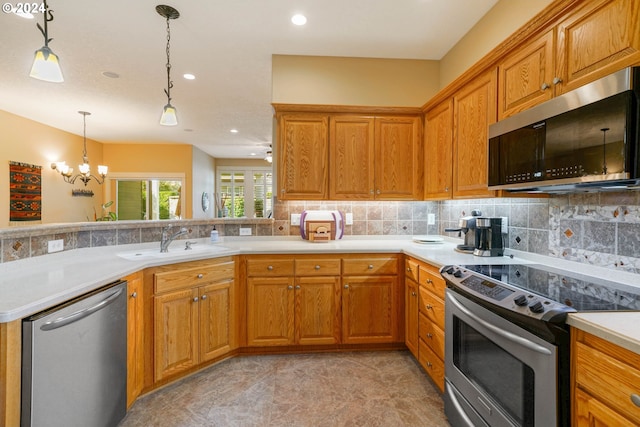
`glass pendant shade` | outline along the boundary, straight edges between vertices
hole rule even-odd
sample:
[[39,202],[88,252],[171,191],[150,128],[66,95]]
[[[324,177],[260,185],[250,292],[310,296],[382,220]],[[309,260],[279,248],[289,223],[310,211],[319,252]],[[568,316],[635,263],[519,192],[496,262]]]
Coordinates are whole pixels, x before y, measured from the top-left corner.
[[99,175],[103,176],[107,175],[108,171],[108,167],[104,165],[98,165],[98,171]]
[[88,163],[84,163],[80,165],[79,166],[78,168],[80,173],[86,175],[90,173],[90,167]]
[[64,81],[58,58],[47,46],[43,46],[42,48],[36,51],[34,61],[30,73],[30,77],[44,81],[60,83]]
[[162,115],[160,120],[160,124],[164,126],[176,126],[178,123],[176,111],[175,107],[173,107],[170,103],[164,106]]

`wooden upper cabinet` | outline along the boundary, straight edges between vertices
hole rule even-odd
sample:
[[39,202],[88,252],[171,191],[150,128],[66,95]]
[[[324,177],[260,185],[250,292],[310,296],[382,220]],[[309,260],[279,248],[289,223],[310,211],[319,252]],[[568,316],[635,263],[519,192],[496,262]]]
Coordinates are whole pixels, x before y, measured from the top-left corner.
[[502,119],[529,108],[537,104],[551,99],[554,95],[554,82],[559,82],[555,76],[554,62],[554,32],[551,30],[530,43],[508,55],[498,66],[499,79],[498,96],[498,118]]
[[425,200],[435,200],[448,199],[452,198],[453,180],[452,174],[453,148],[453,101],[448,99],[427,112],[425,116],[425,152],[424,171],[425,175],[424,196]]
[[558,92],[564,93],[623,68],[640,63],[640,2],[636,0],[602,0],[586,2],[570,14],[557,26],[556,73],[562,80],[558,86]]
[[330,189],[329,193],[331,199],[362,199],[367,200],[372,198],[374,194],[374,118],[365,116],[336,116],[330,118]]
[[281,200],[323,200],[328,198],[328,128],[329,120],[328,115],[318,114],[282,114],[278,120],[278,180],[277,184],[279,188],[278,195]]
[[423,164],[420,140],[421,134],[421,121],[419,117],[377,117],[375,123],[375,198],[385,200],[418,200],[422,198]]
[[496,94],[497,82],[497,70],[492,70],[476,78],[457,92],[453,97],[454,111],[453,189],[453,198],[484,197],[493,197],[496,193],[488,190],[488,126],[496,121],[497,109],[497,98]]

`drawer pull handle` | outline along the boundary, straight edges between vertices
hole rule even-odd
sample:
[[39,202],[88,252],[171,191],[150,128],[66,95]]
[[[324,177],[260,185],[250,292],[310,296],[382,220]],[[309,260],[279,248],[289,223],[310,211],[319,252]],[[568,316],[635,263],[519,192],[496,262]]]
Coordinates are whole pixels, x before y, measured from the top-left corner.
[[368,269],[371,270],[375,267],[372,265],[368,265]]
[[290,284],[287,288],[290,290],[294,289],[293,288],[292,284],[291,286]]
[[314,268],[316,269],[314,270],[319,270],[321,268],[320,265],[316,265]]
[[271,265],[270,264],[267,268],[267,270],[272,271],[273,270],[273,266]]
[[633,393],[635,394],[631,394],[630,398],[634,405],[640,407],[640,395]]
[[413,270],[409,267],[407,267],[406,271],[409,272],[411,272]]
[[543,83],[541,86],[541,91],[545,91],[546,90],[550,87],[548,83],[544,82]]
[[206,294],[202,296],[201,299],[202,300],[206,300],[207,299],[207,295]]
[[557,85],[563,81],[562,79],[558,77],[554,77],[553,82],[554,85]]
[[430,310],[431,308],[432,310],[433,306],[429,304],[427,304],[426,303],[425,308]]
[[299,289],[297,290],[301,289],[301,286],[300,285],[296,285],[295,288],[295,289]]
[[344,289],[349,289],[349,285],[347,284],[345,284],[344,287]]
[[198,302],[199,298],[198,297],[194,297],[193,300],[193,302]]
[[431,362],[427,361],[427,362],[426,364],[428,368],[432,368],[432,366],[433,366]]
[[426,282],[428,284],[433,284],[433,281],[431,279],[427,279]]
[[431,333],[427,333],[427,337],[430,338],[434,337],[433,336]]
[[199,279],[201,279],[205,276],[201,273],[197,275],[198,280]]
[[137,292],[133,292],[130,296],[132,298],[137,298]]
[[413,296],[417,296],[417,293],[416,292],[412,292],[411,295]]

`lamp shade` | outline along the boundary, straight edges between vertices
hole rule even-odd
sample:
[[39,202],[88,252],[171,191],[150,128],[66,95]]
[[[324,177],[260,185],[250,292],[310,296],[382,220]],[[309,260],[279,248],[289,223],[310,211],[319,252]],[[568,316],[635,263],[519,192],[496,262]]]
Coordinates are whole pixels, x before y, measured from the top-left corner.
[[178,123],[175,106],[174,108],[170,103],[164,106],[162,115],[160,120],[160,124],[164,126],[176,126]]
[[30,77],[41,80],[51,82],[57,82],[55,83],[63,82],[64,80],[59,63],[58,58],[47,46],[43,46],[42,48],[36,51],[34,61],[30,73]]

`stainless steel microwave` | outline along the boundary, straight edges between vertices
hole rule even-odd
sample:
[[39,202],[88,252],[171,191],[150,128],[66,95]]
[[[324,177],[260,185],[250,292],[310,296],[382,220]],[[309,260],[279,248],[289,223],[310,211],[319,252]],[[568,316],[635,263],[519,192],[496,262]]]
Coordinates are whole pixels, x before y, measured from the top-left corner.
[[547,192],[599,191],[617,189],[640,188],[639,108],[640,90],[640,67],[627,68],[491,125],[489,129],[488,178],[489,189],[502,189],[512,191]]

